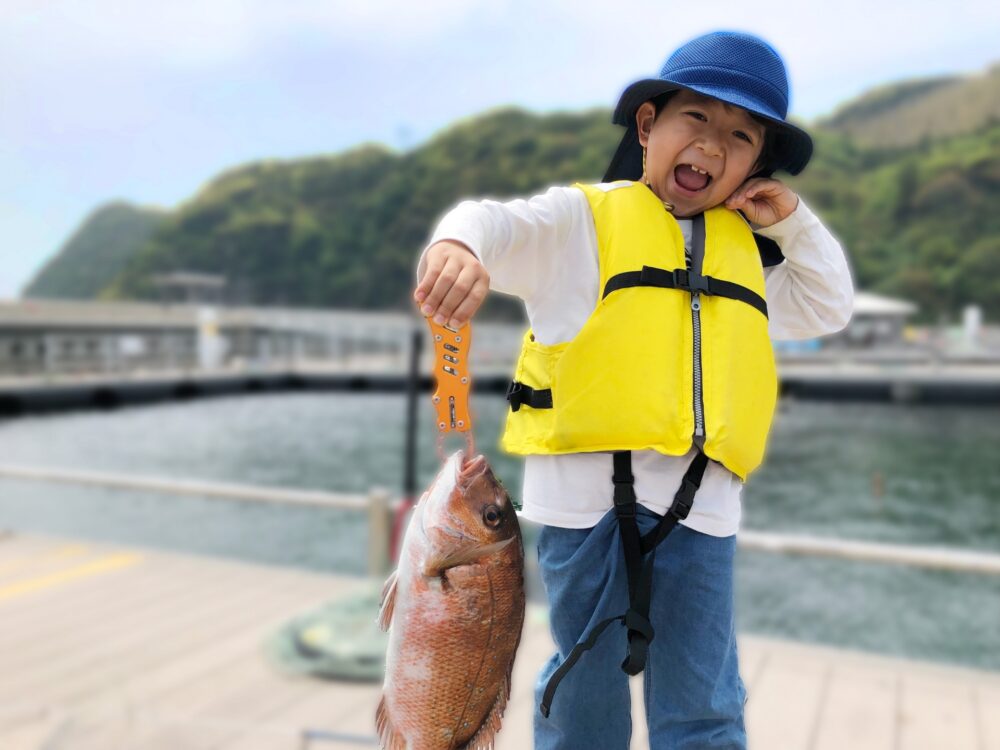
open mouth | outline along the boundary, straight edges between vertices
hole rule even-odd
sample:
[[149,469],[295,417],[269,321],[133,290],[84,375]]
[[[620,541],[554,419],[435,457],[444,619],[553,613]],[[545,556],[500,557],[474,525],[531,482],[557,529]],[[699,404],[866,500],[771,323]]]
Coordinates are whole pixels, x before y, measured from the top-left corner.
[[674,170],[674,180],[677,185],[685,191],[689,193],[694,194],[706,189],[714,177],[708,171],[690,164],[679,164]]

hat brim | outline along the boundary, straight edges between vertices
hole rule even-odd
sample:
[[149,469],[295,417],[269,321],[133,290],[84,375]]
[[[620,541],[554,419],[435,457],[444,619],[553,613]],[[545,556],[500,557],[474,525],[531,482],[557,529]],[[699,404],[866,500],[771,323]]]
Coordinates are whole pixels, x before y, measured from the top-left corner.
[[767,177],[779,168],[793,175],[799,174],[811,158],[813,151],[812,138],[803,130],[777,116],[762,104],[748,97],[741,96],[726,88],[704,85],[692,86],[662,79],[645,79],[634,83],[625,89],[613,114],[612,122],[626,127],[626,132],[609,166],[605,181],[620,179],[638,179],[641,175],[641,146],[638,141],[635,120],[635,114],[641,104],[666,92],[684,89],[741,107],[768,121],[774,142],[775,157],[766,167]]

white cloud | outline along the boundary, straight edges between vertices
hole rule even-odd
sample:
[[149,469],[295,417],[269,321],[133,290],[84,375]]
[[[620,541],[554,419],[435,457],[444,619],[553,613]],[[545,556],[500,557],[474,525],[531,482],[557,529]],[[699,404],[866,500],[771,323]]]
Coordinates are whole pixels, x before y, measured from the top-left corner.
[[168,2],[139,2],[127,0],[6,0],[0,8],[0,57],[20,63],[45,57],[49,65],[84,60],[89,63],[107,61],[196,66],[231,62],[252,54],[260,45],[277,38],[307,34],[322,35],[333,43],[369,44],[376,47],[408,48],[445,38],[472,15],[493,13],[485,0],[423,0],[419,3],[377,0],[347,2],[343,0],[300,0],[294,3],[270,0],[172,0]]
[[182,0],[166,3],[142,3],[119,0],[93,0],[86,2],[62,0],[40,3],[35,0],[14,0],[4,5],[0,21],[6,56],[23,61],[44,58],[61,65],[82,59],[90,62],[113,61],[119,62],[160,60],[180,64],[204,64],[230,59],[246,52],[252,37],[252,17],[246,13],[246,4],[240,0],[212,0],[208,2]]
[[[773,43],[788,63],[793,84],[867,76],[865,72],[924,55],[977,32],[990,30],[1000,36],[1000,4],[959,0],[946,10],[929,0],[873,3],[868,0],[843,0],[837,3],[804,3],[799,0],[778,0],[766,6],[749,5],[743,0],[718,0],[712,3],[666,3],[661,0],[618,0],[614,3],[574,0],[407,0],[171,0],[167,2],[132,0],[6,0],[0,6],[0,61],[9,77],[35,69],[54,69],[74,63],[134,65],[141,69],[162,65],[195,68],[236,63],[251,58],[270,46],[294,47],[306,40],[332,46],[368,47],[398,59],[408,55],[433,56],[500,23],[527,36],[537,36],[538,46],[572,37],[579,51],[572,63],[593,59],[590,75],[602,82],[655,73],[669,52],[686,39],[715,27],[751,30]],[[546,59],[545,49],[538,49],[537,58]]]
[[263,1],[257,4],[268,24],[291,25],[302,27],[320,26],[335,38],[411,44],[418,44],[429,39],[447,37],[450,32],[468,23],[473,16],[482,21],[492,17],[504,3],[494,3],[483,0],[422,0],[418,2],[402,2],[398,0],[368,0],[364,2],[340,0],[303,0],[299,2],[280,5]]
[[744,0],[716,0],[710,3],[666,3],[661,0],[616,0],[610,13],[608,3],[550,0],[544,4],[550,15],[555,11],[565,18],[566,33],[579,36],[581,49],[592,49],[595,61],[642,75],[655,75],[664,60],[678,45],[699,34],[715,29],[742,30],[756,34],[773,45],[786,62],[791,82],[793,112],[800,111],[799,103],[815,114],[818,101],[831,99],[816,90],[825,87],[855,93],[879,75],[886,81],[914,75],[914,71],[952,71],[975,68],[988,47],[993,56],[1000,56],[995,40],[1000,38],[1000,3],[971,0],[958,0],[946,6],[930,0],[875,2],[868,0],[841,0],[835,3],[776,0],[768,4],[748,3]]

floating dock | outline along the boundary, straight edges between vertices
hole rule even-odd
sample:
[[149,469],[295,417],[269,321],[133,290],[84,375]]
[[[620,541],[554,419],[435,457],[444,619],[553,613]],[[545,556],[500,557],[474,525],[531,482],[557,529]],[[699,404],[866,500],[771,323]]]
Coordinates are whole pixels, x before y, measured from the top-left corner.
[[[28,376],[0,378],[0,417],[39,412],[118,407],[154,402],[267,391],[310,390],[360,392],[364,391],[405,392],[409,380],[406,374],[376,361],[369,366],[325,364],[267,368],[228,368],[211,371],[188,370],[136,373],[117,373],[86,375]],[[800,360],[778,361],[782,396],[802,399],[872,401],[911,403],[957,403],[1000,404],[1000,364],[989,362],[980,363],[878,362],[825,360],[812,362]],[[493,367],[477,369],[473,385],[475,392],[503,394],[509,384],[511,370]],[[430,391],[432,380],[429,374],[419,378],[419,390]],[[430,373],[429,365],[420,371]]]
[[[171,552],[0,531],[0,747],[4,750],[340,750],[374,746],[374,712],[380,686],[292,676],[275,667],[262,648],[267,638],[289,619],[364,586],[360,579]],[[740,639],[741,673],[748,688],[747,721],[751,749],[774,750],[1000,750],[1000,674],[743,635]],[[532,687],[537,671],[552,651],[544,609],[530,608],[516,666],[513,694],[496,750],[523,750],[531,747]],[[637,691],[634,748],[647,747]]]

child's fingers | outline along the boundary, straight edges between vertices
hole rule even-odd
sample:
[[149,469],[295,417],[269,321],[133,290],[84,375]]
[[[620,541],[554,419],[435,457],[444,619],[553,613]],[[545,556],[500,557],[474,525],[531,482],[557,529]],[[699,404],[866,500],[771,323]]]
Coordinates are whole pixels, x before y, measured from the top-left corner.
[[462,267],[458,260],[453,257],[445,256],[440,270],[424,302],[421,306],[421,313],[427,316],[437,316],[440,311],[440,306],[458,277]]
[[482,303],[488,292],[488,279],[481,277],[476,280],[471,289],[452,314],[449,325],[454,328],[458,328],[468,322]]
[[[438,323],[448,323],[454,316],[454,312],[472,289],[478,275],[478,270],[472,264],[463,266],[446,293],[434,314],[434,320]],[[446,273],[441,273],[443,279]],[[447,272],[449,267],[445,267]]]
[[740,208],[745,203],[746,197],[746,192],[743,187],[732,194],[725,202],[728,207],[733,208]]
[[414,298],[421,307],[421,311],[426,315],[431,313],[436,309],[438,298],[432,302],[430,296],[448,258],[442,254],[429,253],[424,273],[414,292]]
[[760,194],[766,194],[773,193],[780,183],[774,180],[770,180],[765,178],[755,178],[747,181],[736,190],[725,202],[730,208],[737,207],[741,207],[746,201],[751,199]]

